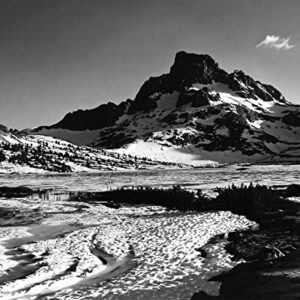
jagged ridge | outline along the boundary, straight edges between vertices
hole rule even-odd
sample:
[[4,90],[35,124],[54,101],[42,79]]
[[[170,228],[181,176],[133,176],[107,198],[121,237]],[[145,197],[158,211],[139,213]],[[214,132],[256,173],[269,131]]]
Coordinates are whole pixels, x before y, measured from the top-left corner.
[[[133,101],[128,100],[117,106],[111,103],[83,113],[81,111],[68,115],[60,122],[52,126],[48,127],[48,131],[40,128],[37,132],[56,136],[55,128],[61,128],[60,136],[72,141],[75,133],[70,134],[67,130],[97,129],[94,136],[82,142],[100,148],[121,148],[127,153],[131,153],[133,149],[130,145],[135,145],[133,153],[139,156],[138,141],[145,143],[155,143],[168,152],[171,148],[182,154],[191,153],[195,156],[192,160],[210,159],[220,161],[255,161],[263,159],[276,160],[300,160],[300,144],[300,106],[294,105],[287,101],[281,93],[274,87],[255,80],[241,71],[235,71],[230,74],[220,68],[213,58],[208,55],[190,54],[182,51],[176,54],[175,61],[171,67],[169,73],[156,77],[152,77],[143,84]],[[89,116],[92,121],[92,125],[85,121]],[[226,158],[222,159],[222,152],[226,152]],[[162,158],[168,160],[168,154]]]

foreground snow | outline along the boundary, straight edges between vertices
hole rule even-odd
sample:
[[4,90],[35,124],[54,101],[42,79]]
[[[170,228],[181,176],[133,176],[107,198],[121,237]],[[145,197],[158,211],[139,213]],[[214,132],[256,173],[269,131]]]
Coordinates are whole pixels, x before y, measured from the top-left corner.
[[215,235],[235,230],[243,230],[255,224],[242,217],[228,212],[184,213],[146,206],[111,209],[101,204],[66,201],[70,198],[64,191],[97,191],[131,185],[171,186],[177,184],[193,189],[200,188],[207,192],[215,188],[258,180],[260,184],[279,185],[299,183],[300,178],[299,165],[274,165],[272,166],[229,166],[225,168],[216,168],[189,170],[122,172],[104,172],[97,174],[72,174],[66,175],[38,174],[24,174],[0,175],[1,184],[9,186],[26,185],[36,189],[42,188],[51,190],[41,198],[35,197],[20,199],[0,199],[0,212],[10,210],[14,213],[7,217],[3,214],[0,219],[0,299],[34,299],[45,293],[54,294],[55,299],[87,299],[87,297],[133,299],[189,299],[195,291],[204,290],[215,295],[218,291],[218,284],[206,280],[232,267],[238,262],[232,262],[224,248],[224,241],[204,246],[209,255],[204,259],[198,249],[206,244],[209,239]]
[[[117,210],[106,207],[100,204],[89,204],[77,202],[47,201],[35,198],[26,200],[0,200],[0,205],[13,208],[17,207],[30,218],[34,219],[46,214],[40,225],[12,227],[4,227],[0,229],[1,244],[0,249],[1,261],[0,268],[2,283],[0,291],[3,299],[34,299],[46,294],[55,294],[55,299],[81,299],[88,296],[103,298],[138,299],[189,299],[194,292],[200,289],[213,293],[218,293],[218,284],[207,282],[208,278],[234,266],[237,262],[232,262],[224,250],[222,243],[213,245],[208,249],[212,260],[204,260],[197,249],[205,245],[214,235],[236,230],[246,229],[256,224],[241,216],[234,215],[230,212],[190,213],[171,212],[159,207],[124,207]],[[23,263],[23,269],[19,270],[17,258],[22,258],[26,254],[33,254],[32,262]],[[28,274],[20,279],[14,279],[14,269],[24,273],[27,267]],[[19,249],[23,251],[19,253],[7,251],[8,249]],[[111,281],[102,281],[110,277]],[[109,260],[105,265],[103,259]]]

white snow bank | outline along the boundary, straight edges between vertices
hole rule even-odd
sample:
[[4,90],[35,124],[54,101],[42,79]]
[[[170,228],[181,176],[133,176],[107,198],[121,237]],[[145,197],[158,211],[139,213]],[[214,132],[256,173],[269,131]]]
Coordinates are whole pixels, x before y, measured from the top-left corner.
[[[136,140],[134,143],[130,144],[125,147],[113,151],[124,154],[128,154],[139,157],[145,157],[149,158],[153,160],[176,163],[189,165],[197,167],[204,166],[216,166],[220,163],[250,162],[251,162],[265,158],[265,156],[258,154],[252,156],[248,156],[243,154],[239,151],[214,151],[210,152],[199,149],[192,146],[183,149],[179,148],[166,146],[153,141]],[[225,130],[222,134],[226,134]]]
[[198,160],[197,157],[198,155],[192,152],[188,153],[183,152],[178,149],[161,145],[155,142],[146,142],[142,140],[138,140],[131,144],[126,147],[115,150],[113,151],[123,154],[128,154],[139,157],[145,157],[149,158],[153,160],[160,161],[176,163],[190,165],[199,166],[216,165],[217,163],[211,160]]

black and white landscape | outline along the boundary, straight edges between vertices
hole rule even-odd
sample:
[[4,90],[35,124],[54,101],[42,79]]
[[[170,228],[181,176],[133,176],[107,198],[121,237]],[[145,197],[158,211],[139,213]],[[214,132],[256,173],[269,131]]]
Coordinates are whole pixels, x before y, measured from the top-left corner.
[[[235,71],[230,74],[220,68],[210,55],[201,55],[178,52],[169,73],[148,79],[141,87],[134,100],[127,100],[118,104],[108,103],[91,110],[70,112],[59,122],[51,126],[44,126],[18,133],[11,133],[1,129],[1,139],[4,146],[3,159],[2,169],[14,170],[14,165],[27,165],[31,168],[67,172],[85,170],[130,169],[144,166],[142,161],[136,161],[132,158],[144,159],[145,167],[169,163],[196,166],[216,165],[222,163],[253,162],[251,163],[300,162],[300,106],[290,102],[274,87],[255,80],[241,71]],[[157,162],[152,164],[149,159]],[[42,156],[40,161],[36,156]]]
[[300,161],[300,151],[300,106],[289,102],[275,87],[256,81],[241,70],[228,73],[219,67],[216,61],[208,55],[200,55],[180,52],[176,54],[174,63],[171,67],[169,73],[156,77],[152,77],[142,85],[134,100],[127,100],[117,105],[112,103],[104,104],[92,110],[78,111],[68,114],[59,122],[51,126],[34,129],[32,133],[54,136],[76,144],[108,149],[115,149],[118,153],[149,157],[156,160],[168,161],[176,163],[187,163],[193,165],[206,165],[218,162],[271,162]]
[[[4,18],[3,48],[0,52],[0,61],[3,65],[0,124],[0,299],[154,299],[300,299],[300,98],[290,99],[295,94],[293,74],[298,77],[299,49],[290,36],[266,34],[264,27],[280,24],[293,31],[298,19],[294,12],[300,9],[298,2],[288,1],[285,7],[281,2],[235,1],[218,2],[194,1],[183,6],[181,0],[167,1],[169,5],[147,1],[107,4],[100,1],[44,1],[3,1],[0,5]],[[95,91],[107,90],[114,96],[122,92],[122,99],[110,101],[101,98],[94,107]],[[202,33],[201,41],[207,41],[207,46],[198,46],[194,34],[185,29],[192,25]],[[277,17],[284,7],[291,16],[287,24]],[[131,100],[123,91],[132,91],[132,79],[138,88]],[[63,112],[58,107],[67,104],[75,109]],[[155,60],[155,74],[147,79],[150,68]],[[251,51],[245,47],[255,38],[256,43]],[[242,36],[247,23],[248,36]],[[15,128],[8,117],[8,111],[15,123]],[[287,97],[277,85],[287,90]],[[98,63],[104,68],[95,70]],[[241,32],[240,38],[232,33]]]

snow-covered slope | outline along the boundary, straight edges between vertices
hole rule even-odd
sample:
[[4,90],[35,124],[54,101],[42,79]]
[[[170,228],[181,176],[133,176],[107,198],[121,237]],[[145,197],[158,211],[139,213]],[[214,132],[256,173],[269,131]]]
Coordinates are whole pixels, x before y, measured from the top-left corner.
[[[108,105],[100,109],[106,112],[102,115],[97,107],[98,114],[93,127],[89,126],[81,126],[79,130],[75,128],[75,123],[82,124],[82,111],[69,114],[60,122],[52,126],[38,128],[32,133],[48,135],[61,138],[77,144],[90,146],[103,149],[111,149],[115,152],[147,157],[160,160],[174,162],[183,162],[196,165],[213,161],[221,162],[294,161],[300,161],[300,106],[288,102],[278,90],[271,86],[255,80],[241,71],[235,71],[230,74],[220,68],[216,62],[208,55],[189,54],[184,52],[178,52],[169,73],[156,77],[152,77],[144,83],[133,101],[129,100],[117,106]],[[93,117],[95,112],[84,111],[85,119],[90,113]],[[109,123],[107,119],[111,113],[112,118]]]
[[141,168],[145,169],[154,168],[179,167],[178,165],[157,162],[144,158],[136,158],[132,156],[124,154],[112,153],[108,151],[95,149],[89,147],[77,146],[65,141],[48,136],[20,134],[4,131],[0,129],[0,173],[8,173],[15,172],[19,173],[52,171],[53,172],[74,172],[108,170],[121,170]]

